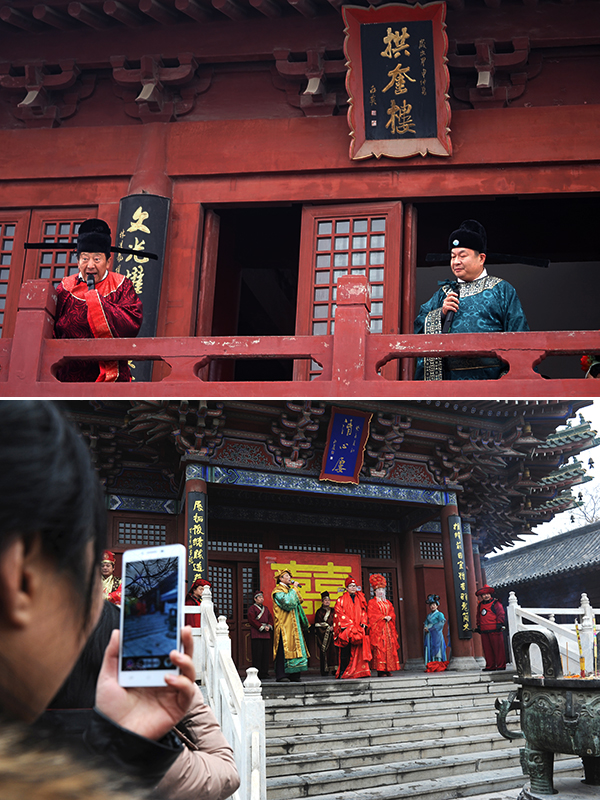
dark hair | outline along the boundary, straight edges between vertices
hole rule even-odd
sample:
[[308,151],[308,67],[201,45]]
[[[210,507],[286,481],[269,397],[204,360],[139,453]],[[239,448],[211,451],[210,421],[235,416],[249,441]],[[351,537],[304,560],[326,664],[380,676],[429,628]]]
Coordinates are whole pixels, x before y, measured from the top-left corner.
[[120,617],[119,608],[105,600],[99,622],[89,638],[78,660],[60,690],[50,703],[48,708],[57,709],[92,708],[95,704],[95,698],[96,686],[105,651],[111,636],[112,630],[119,627]]
[[94,568],[99,564],[106,542],[107,517],[103,491],[92,463],[88,449],[78,431],[53,402],[45,401],[2,401],[0,405],[0,553],[19,535],[28,545],[39,534],[42,552],[53,560],[58,570],[68,574],[73,588],[83,599],[83,624],[87,623],[91,611],[97,570],[89,568],[86,551],[89,542],[93,542]]

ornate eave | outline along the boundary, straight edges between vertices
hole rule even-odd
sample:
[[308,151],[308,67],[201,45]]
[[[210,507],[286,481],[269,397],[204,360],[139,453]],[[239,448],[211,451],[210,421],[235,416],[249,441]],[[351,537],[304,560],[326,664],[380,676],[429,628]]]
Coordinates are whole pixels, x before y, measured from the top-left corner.
[[[588,423],[583,422],[567,431],[555,432],[587,401],[447,401],[354,401],[334,404],[373,412],[360,484],[456,492],[461,516],[469,522],[482,553],[505,545],[559,511],[577,504],[566,488],[586,480],[585,471],[579,463],[564,465],[566,458],[598,443]],[[109,491],[119,493],[125,475],[129,481],[137,468],[141,474],[158,473],[171,498],[180,493],[187,465],[241,469],[314,481],[319,475],[332,403],[324,401],[146,401],[70,403],[73,412],[91,446],[96,465]]]

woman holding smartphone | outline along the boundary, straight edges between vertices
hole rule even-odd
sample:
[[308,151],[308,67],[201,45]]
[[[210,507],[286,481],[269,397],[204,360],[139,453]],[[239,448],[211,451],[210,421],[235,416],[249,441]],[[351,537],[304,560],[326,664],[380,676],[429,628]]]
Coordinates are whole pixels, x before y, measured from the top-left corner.
[[[3,401],[0,405],[0,714],[5,726],[14,721],[32,723],[42,713],[71,670],[100,615],[102,603],[99,564],[106,542],[106,512],[102,490],[83,440],[53,403],[38,401]],[[85,739],[89,750],[102,756],[103,763],[120,767],[146,785],[156,785],[179,756],[183,747],[170,730],[188,711],[196,695],[195,674],[190,655],[192,646],[191,631],[185,628],[182,638],[185,653],[172,651],[171,658],[180,674],[168,676],[162,688],[128,690],[118,685],[118,631],[112,635],[98,682],[95,708]]]

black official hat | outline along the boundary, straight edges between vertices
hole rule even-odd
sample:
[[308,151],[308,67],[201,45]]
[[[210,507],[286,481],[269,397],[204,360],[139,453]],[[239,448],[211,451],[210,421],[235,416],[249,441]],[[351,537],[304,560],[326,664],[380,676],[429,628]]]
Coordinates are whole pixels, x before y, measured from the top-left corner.
[[103,253],[108,257],[110,256],[112,243],[111,238],[111,230],[107,223],[103,220],[95,218],[91,218],[82,222],[79,228],[77,242],[77,255],[83,252],[90,253]]
[[452,248],[463,247],[474,250],[480,253],[487,253],[487,236],[484,226],[475,220],[464,220],[458,229],[451,233],[448,242],[448,248],[451,252]]
[[[131,255],[133,249],[120,247],[111,244],[112,237],[109,225],[103,220],[96,218],[90,218],[81,223],[78,232],[76,251],[78,256],[83,252],[93,253],[95,252],[104,253],[108,258],[112,252]],[[24,243],[24,249],[49,250],[71,249],[73,245],[63,242]],[[158,255],[148,251],[138,251],[146,259],[158,260]]]

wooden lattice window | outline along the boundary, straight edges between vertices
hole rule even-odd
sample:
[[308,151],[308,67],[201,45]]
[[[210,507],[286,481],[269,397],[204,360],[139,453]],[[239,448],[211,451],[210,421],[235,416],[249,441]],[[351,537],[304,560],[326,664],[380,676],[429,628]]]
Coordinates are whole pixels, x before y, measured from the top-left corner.
[[242,618],[247,620],[247,612],[250,605],[252,605],[253,601],[254,592],[260,588],[259,583],[259,570],[258,566],[242,566],[241,569],[242,573],[243,609]]
[[262,543],[255,541],[239,541],[235,539],[229,539],[225,537],[214,538],[209,535],[208,546],[209,550],[218,552],[243,553],[259,553],[262,548]]
[[56,287],[64,277],[78,272],[77,256],[75,250],[77,235],[81,221],[45,221],[43,225],[42,243],[57,243],[65,245],[64,249],[41,250],[39,257],[39,270],[38,277],[44,279],[51,279]]
[[233,567],[212,565],[208,565],[208,579],[212,586],[212,593],[216,616],[222,615],[229,619],[234,619],[234,584],[235,576]]
[[41,209],[32,211],[29,241],[63,245],[58,249],[37,249],[28,251],[25,274],[27,278],[40,279],[50,279],[56,287],[64,277],[78,272],[76,250],[76,241],[81,222],[88,218],[95,217],[97,213],[96,209],[76,208],[66,208],[64,209]]
[[30,212],[19,212],[12,214],[6,212],[0,216],[0,336],[7,337],[12,336],[17,309],[20,289],[22,284],[25,252],[23,247],[29,222]]
[[159,523],[119,521],[117,541],[118,545],[132,545],[136,547],[142,547],[163,545],[167,543],[167,524]]
[[345,552],[351,554],[356,554],[360,555],[364,558],[373,559],[392,559],[391,546],[389,541],[367,539],[365,540],[350,540],[345,547]]
[[422,560],[443,560],[443,554],[442,543],[441,541],[421,540],[419,544],[420,550],[420,555]]
[[[395,333],[399,331],[401,242],[402,236],[402,204],[397,202],[386,204],[373,204],[304,208],[303,216],[296,334],[302,335],[334,334],[338,280],[347,275],[364,275],[368,280],[371,296],[370,329],[372,333]],[[296,366],[295,379],[315,379],[322,371],[321,366],[314,361],[309,365],[300,361]]]
[[11,222],[7,223],[0,223],[0,335],[2,335],[7,300],[9,279],[11,275],[11,269],[14,253],[14,249],[16,230],[16,222]]

